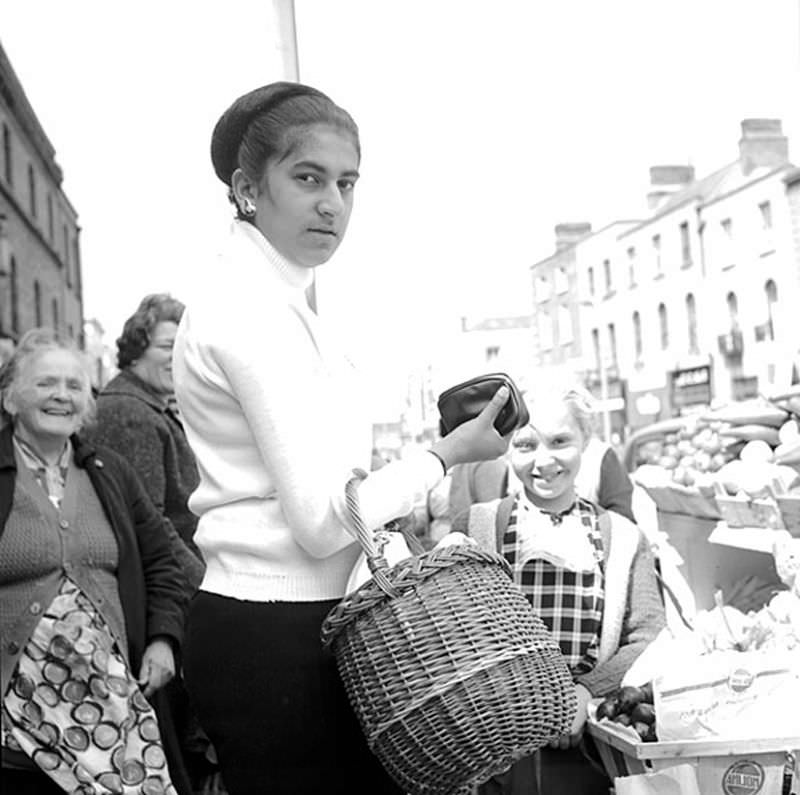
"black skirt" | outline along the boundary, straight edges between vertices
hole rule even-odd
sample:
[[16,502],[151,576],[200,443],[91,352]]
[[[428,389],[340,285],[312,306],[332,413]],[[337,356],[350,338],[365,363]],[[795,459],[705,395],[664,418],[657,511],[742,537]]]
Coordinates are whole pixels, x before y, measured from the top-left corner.
[[216,749],[225,785],[230,795],[293,795],[297,794],[398,795],[403,792],[394,784],[368,748],[340,680],[333,656],[322,648],[318,632],[325,617],[337,601],[299,603],[247,602],[199,591],[191,603],[184,663],[186,681],[202,726]]

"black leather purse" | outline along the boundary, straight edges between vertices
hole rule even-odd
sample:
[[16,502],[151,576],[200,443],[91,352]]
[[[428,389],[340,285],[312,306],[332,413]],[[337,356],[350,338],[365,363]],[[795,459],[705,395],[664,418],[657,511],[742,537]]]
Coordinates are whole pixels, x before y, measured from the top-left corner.
[[495,420],[495,427],[500,434],[504,436],[512,431],[522,427],[529,422],[529,413],[520,392],[511,378],[506,373],[493,373],[476,377],[445,390],[439,397],[437,403],[440,416],[440,432],[443,437],[463,423],[475,417],[483,410],[500,387],[506,385],[509,389],[509,398]]

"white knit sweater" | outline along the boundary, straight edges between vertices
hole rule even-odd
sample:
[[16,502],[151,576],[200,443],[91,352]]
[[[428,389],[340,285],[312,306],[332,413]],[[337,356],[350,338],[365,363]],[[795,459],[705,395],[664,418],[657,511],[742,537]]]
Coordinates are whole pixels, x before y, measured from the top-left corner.
[[[200,518],[195,538],[208,566],[201,590],[251,601],[316,601],[341,597],[359,551],[344,507],[344,485],[355,466],[368,471],[372,446],[371,424],[356,374],[320,318],[309,309],[305,295],[313,271],[284,259],[251,224],[236,221],[224,250],[190,290],[174,348],[174,374],[177,398],[190,444],[196,456],[201,479],[188,504]],[[441,464],[423,450],[369,475],[358,490],[366,526],[374,528],[411,510],[416,496],[425,493],[442,479]]]

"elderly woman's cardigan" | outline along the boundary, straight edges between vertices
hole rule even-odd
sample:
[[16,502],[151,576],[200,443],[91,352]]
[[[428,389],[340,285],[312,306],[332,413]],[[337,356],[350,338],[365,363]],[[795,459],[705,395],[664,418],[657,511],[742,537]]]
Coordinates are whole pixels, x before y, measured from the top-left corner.
[[[145,648],[155,635],[169,637],[176,654],[176,664],[180,665],[179,652],[183,637],[188,599],[188,585],[174,555],[165,521],[152,504],[134,472],[125,460],[111,450],[100,448],[96,450],[76,437],[72,437],[75,465],[85,469],[99,499],[112,529],[119,548],[118,589],[125,620],[131,671],[137,676]],[[0,538],[12,508],[17,470],[13,444],[13,430],[9,424],[0,429]],[[10,644],[3,636],[0,647],[0,663],[4,674],[11,676],[23,644]],[[177,748],[167,723],[161,729],[166,753],[171,759]],[[161,690],[153,698],[160,720],[169,720],[161,706]],[[18,617],[3,615],[3,623],[11,625]]]

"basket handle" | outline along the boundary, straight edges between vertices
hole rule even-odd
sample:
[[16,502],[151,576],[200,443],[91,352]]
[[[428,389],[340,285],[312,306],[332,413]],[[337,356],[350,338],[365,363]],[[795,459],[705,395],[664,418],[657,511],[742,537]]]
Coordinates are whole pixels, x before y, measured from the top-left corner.
[[357,538],[366,557],[367,563],[374,580],[380,589],[389,596],[396,596],[397,592],[388,579],[386,573],[389,567],[386,559],[382,554],[381,547],[376,542],[373,532],[366,527],[360,512],[360,503],[358,493],[358,485],[367,477],[367,473],[361,469],[353,469],[353,477],[345,484],[345,491],[346,505],[355,529]]

